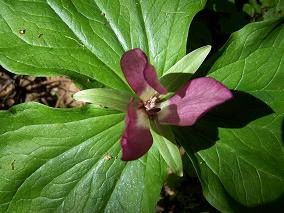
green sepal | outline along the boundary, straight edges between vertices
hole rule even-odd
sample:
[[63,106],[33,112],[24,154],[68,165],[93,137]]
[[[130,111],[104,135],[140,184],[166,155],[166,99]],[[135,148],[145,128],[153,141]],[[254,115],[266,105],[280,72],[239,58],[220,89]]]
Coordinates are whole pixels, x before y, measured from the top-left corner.
[[157,123],[155,122],[151,122],[151,132],[153,139],[154,143],[158,149],[162,157],[165,161],[168,166],[172,171],[175,174],[179,176],[183,176],[183,168],[181,156],[179,149],[176,144],[172,143],[175,141],[171,128],[168,126],[161,126]]
[[174,65],[168,70],[164,73],[162,77],[163,77],[169,74],[177,73],[181,73],[194,74],[198,69],[206,58],[209,53],[211,49],[211,47],[210,45],[206,45],[206,46],[201,47],[189,53],[181,59]]
[[162,84],[163,85],[170,91],[175,91],[187,81],[199,68],[203,62],[205,60],[211,49],[211,45],[207,45],[202,47],[201,47],[191,52],[185,56],[181,59],[174,65],[168,70],[164,73],[160,80]]
[[96,105],[100,107],[106,107],[112,109],[118,110],[119,111],[126,112],[127,110],[128,103],[131,98],[131,96],[129,93],[120,91],[114,89],[106,88],[95,88],[93,89],[89,89],[80,91],[75,94],[74,94],[73,98],[78,101],[88,102]]

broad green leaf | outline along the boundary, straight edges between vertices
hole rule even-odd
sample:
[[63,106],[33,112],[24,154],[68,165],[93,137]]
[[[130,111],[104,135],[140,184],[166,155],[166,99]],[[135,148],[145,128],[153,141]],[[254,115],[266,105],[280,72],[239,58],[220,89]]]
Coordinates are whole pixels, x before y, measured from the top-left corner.
[[194,74],[198,69],[201,65],[209,53],[211,49],[211,46],[209,45],[205,45],[207,46],[201,47],[189,53],[181,59],[168,70],[163,74],[163,77],[169,74],[180,73]]
[[164,73],[161,79],[161,83],[170,91],[175,91],[181,86],[196,72],[203,62],[209,53],[211,49],[211,45],[206,45],[208,46],[201,47],[191,52],[185,56],[181,59],[168,70]]
[[[46,2],[45,0],[25,1],[16,1],[0,0],[0,11],[1,15],[0,24],[0,61],[2,66],[15,73],[39,76],[66,75],[75,79],[95,79],[109,86],[120,89],[127,88],[122,79],[118,77],[116,73],[91,52],[87,47],[54,12]],[[25,33],[20,33],[21,30]]]
[[[158,149],[161,155],[173,173],[177,174],[179,176],[183,176],[183,169],[181,156],[178,146],[173,143],[166,137],[161,132],[161,128],[151,128],[151,132],[153,139],[154,143]],[[167,134],[170,134],[171,129],[168,128]]]
[[[124,115],[100,109],[84,110],[54,110],[40,106],[27,104],[14,108],[7,112],[1,112],[0,132],[2,133],[0,141],[1,170],[0,193],[0,212],[35,212],[39,211],[52,212],[153,212],[166,174],[166,166],[154,145],[148,155],[136,161],[125,163],[115,158],[120,151],[119,139],[122,133],[124,124]],[[185,55],[186,39],[190,23],[195,14],[203,8],[206,0],[193,1],[151,0],[147,1],[121,0],[114,1],[92,0],[79,1],[59,0],[46,0],[20,1],[0,0],[0,62],[3,67],[15,73],[39,76],[66,75],[88,88],[102,84],[108,87],[120,90],[130,90],[120,68],[120,59],[122,54],[131,48],[138,47],[144,50],[160,76],[181,58]]]
[[82,101],[92,103],[96,105],[101,107],[105,107],[123,112],[126,112],[128,104],[131,98],[131,94],[117,90],[106,88],[93,88],[95,89],[91,89],[80,91],[75,94],[74,94],[73,98],[78,101]]
[[[195,170],[195,172],[201,183],[202,189],[203,194],[208,201],[212,205],[216,207],[222,212],[237,212],[242,210],[245,211],[245,209],[240,209],[238,204],[230,196],[226,191],[223,186],[219,179],[205,163],[197,156],[193,156],[192,151],[190,152],[186,152],[186,160],[192,162],[190,162]],[[184,144],[186,144],[188,140],[181,135],[180,140],[184,140]],[[186,150],[190,150],[190,144],[189,143]],[[193,171],[188,171],[191,172]]]
[[249,16],[253,17],[255,13],[255,9],[254,8],[251,4],[247,3],[243,5],[243,11],[249,15]]
[[282,12],[283,15],[284,5],[284,1],[282,0],[277,0],[276,3],[276,9],[281,12]]
[[[240,210],[255,211],[276,209],[283,203],[284,183],[284,158],[283,135],[284,101],[284,66],[283,62],[284,54],[284,24],[283,19],[269,21],[250,24],[233,34],[225,46],[220,52],[220,56],[211,68],[210,75],[234,90],[235,98],[229,103],[225,104],[207,116],[195,126],[181,130],[188,135],[188,140],[181,140],[190,155],[196,163],[202,181],[206,180],[207,185],[213,183],[216,190],[206,194],[207,198],[212,205],[224,212],[232,212]],[[219,196],[223,200],[222,204],[215,198]],[[210,190],[204,183],[205,191]],[[203,141],[202,147],[199,142]],[[207,174],[211,178],[206,178]]]
[[205,0],[192,1],[184,0],[177,1],[167,0],[151,0],[147,1],[121,0],[110,2],[99,0],[70,1],[66,0],[45,0],[23,1],[0,0],[0,64],[12,72],[39,76],[66,75],[75,79],[94,79],[112,88],[127,90],[128,88],[119,64],[121,56],[127,50],[138,47],[145,51],[158,72],[159,76],[170,67],[185,54],[186,41],[189,25],[195,14],[203,8],[206,2]]
[[104,109],[99,109],[88,107],[80,109],[52,109],[39,104],[30,103],[16,106],[7,111],[0,111],[0,170],[1,174],[0,189],[0,212],[137,212],[152,212],[159,196],[162,184],[167,174],[166,167],[155,146],[153,146],[148,154],[137,161],[125,162],[120,160],[121,150],[119,141],[124,124],[124,114]]

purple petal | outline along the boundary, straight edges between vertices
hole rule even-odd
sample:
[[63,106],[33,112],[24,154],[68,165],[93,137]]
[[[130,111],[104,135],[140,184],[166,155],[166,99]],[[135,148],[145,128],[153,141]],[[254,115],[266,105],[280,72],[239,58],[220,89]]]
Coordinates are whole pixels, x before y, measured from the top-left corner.
[[128,111],[126,117],[126,126],[123,134],[121,139],[122,153],[122,160],[126,161],[135,160],[142,156],[149,150],[152,145],[153,141],[149,128],[149,122],[148,118],[146,114],[142,109],[138,109],[134,107],[134,103],[135,104],[133,100],[131,100],[128,106]]
[[175,95],[165,102],[161,103],[161,110],[158,114],[158,119],[160,123],[164,124],[168,124],[182,126],[189,126],[195,124],[196,121],[207,112],[214,107],[223,103],[233,97],[231,91],[224,86],[224,85],[212,78],[206,77],[200,77],[202,78],[197,78],[190,81],[180,88]]
[[166,89],[160,85],[156,72],[153,66],[150,64],[146,55],[142,50],[137,48],[129,51],[123,54],[120,64],[123,71],[124,75],[134,92],[144,100],[146,101],[156,93],[164,94],[168,93]]
[[158,79],[158,77],[156,73],[155,69],[151,64],[147,64],[147,66],[145,70],[144,71],[144,77],[148,84],[153,88],[160,94],[165,94],[167,93],[167,89],[162,86],[161,85]]

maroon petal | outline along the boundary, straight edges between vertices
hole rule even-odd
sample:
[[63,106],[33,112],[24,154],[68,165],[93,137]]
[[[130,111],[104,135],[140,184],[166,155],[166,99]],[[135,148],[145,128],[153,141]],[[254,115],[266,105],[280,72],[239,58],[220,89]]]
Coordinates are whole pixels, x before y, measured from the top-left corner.
[[153,88],[160,94],[165,94],[167,93],[167,89],[162,86],[161,85],[158,79],[158,77],[156,73],[155,69],[151,64],[147,64],[147,66],[145,70],[144,71],[144,77],[148,84]]
[[141,49],[136,48],[129,51],[123,54],[120,64],[123,71],[124,75],[134,92],[139,96],[145,101],[152,97],[155,93],[166,94],[167,90],[160,85],[156,72],[153,66],[150,64],[146,55]]
[[197,78],[190,81],[180,88],[175,95],[165,102],[161,103],[161,110],[158,114],[158,119],[160,123],[164,124],[168,124],[182,126],[188,126],[192,125],[203,115],[211,109],[216,106],[232,98],[233,96],[230,90],[225,87],[224,85],[212,78],[206,77],[200,77],[202,78]]
[[153,141],[149,128],[149,122],[148,118],[146,114],[142,109],[138,109],[134,107],[134,103],[135,104],[133,100],[131,100],[128,106],[128,111],[126,117],[126,126],[123,134],[121,139],[122,153],[122,160],[126,161],[135,160],[142,156],[149,150],[152,145]]

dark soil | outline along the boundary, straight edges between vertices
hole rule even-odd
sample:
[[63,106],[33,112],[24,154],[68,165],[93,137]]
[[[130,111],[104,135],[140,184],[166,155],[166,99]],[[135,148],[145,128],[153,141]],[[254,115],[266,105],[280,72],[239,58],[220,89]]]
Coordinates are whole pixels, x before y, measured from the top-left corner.
[[184,177],[180,178],[174,175],[170,175],[162,190],[161,195],[162,199],[158,203],[157,208],[157,212],[170,213],[198,213],[205,212],[212,213],[219,212],[208,203],[204,197],[202,193],[202,189],[198,178],[194,177],[190,177],[185,174]]
[[81,106],[82,103],[77,102],[72,99],[72,94],[80,90],[72,83],[72,81],[64,77],[35,77],[23,75],[17,75],[10,73],[0,66],[0,109],[7,109],[14,105],[26,102],[33,101],[37,102],[53,107],[60,107],[65,108]]

